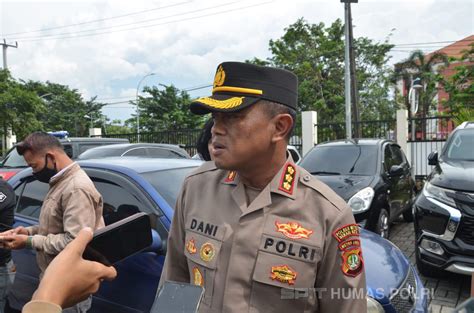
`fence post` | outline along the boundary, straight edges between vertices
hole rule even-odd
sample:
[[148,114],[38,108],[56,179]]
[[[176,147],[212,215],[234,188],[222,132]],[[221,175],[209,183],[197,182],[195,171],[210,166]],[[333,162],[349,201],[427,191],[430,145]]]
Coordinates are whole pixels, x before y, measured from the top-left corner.
[[400,109],[402,110],[397,110],[396,115],[396,140],[398,144],[401,148],[404,153],[408,156],[408,154],[409,154],[407,141],[408,137],[408,110]]
[[304,156],[317,142],[317,130],[315,126],[317,123],[317,112],[313,111],[303,111],[302,114],[302,155]]

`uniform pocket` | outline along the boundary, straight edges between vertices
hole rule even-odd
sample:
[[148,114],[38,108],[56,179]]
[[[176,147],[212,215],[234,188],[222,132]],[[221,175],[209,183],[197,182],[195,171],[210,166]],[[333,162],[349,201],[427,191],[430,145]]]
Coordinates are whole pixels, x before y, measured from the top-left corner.
[[189,230],[186,230],[185,243],[185,255],[188,261],[188,266],[192,284],[203,286],[205,289],[205,293],[202,301],[206,304],[211,304],[214,288],[215,275],[217,268],[217,262],[222,244],[221,241],[205,236]]
[[251,308],[249,312],[270,312],[275,311],[300,312],[304,312],[307,307],[314,303],[314,285],[316,277],[316,263],[310,263],[261,251],[259,250],[252,279],[252,287],[250,303]]

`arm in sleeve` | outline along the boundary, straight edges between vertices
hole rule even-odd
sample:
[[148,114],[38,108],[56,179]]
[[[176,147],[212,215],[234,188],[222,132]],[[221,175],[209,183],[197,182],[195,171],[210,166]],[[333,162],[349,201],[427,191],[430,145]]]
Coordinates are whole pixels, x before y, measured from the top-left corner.
[[30,226],[25,228],[28,232],[29,235],[32,236],[36,235],[38,233],[39,227],[38,225],[32,225],[34,226]]
[[[327,241],[324,246],[324,253],[323,258],[319,267],[315,287],[324,291],[319,294],[319,312],[343,312],[366,313],[367,309],[365,272],[362,253],[358,254],[356,258],[349,258],[354,262],[360,256],[360,266],[351,271],[347,271],[347,267],[343,268],[344,258],[348,259],[351,249],[361,249],[357,245],[349,246],[344,250],[340,247],[339,242],[334,234],[335,231],[346,225],[355,225],[355,220],[349,207],[344,206],[333,222],[328,223],[329,228],[326,234]],[[360,236],[356,235],[344,239],[342,242],[353,239],[360,240]],[[358,235],[358,225],[357,230]]]
[[167,245],[166,257],[159,285],[160,286],[166,281],[190,282],[190,278],[186,256],[184,255],[185,243],[185,228],[184,213],[185,203],[184,199],[186,186],[185,182],[178,198],[175,209]]
[[87,190],[75,188],[65,193],[60,200],[63,208],[63,233],[55,234],[50,234],[46,236],[38,235],[34,235],[32,239],[32,247],[38,250],[43,251],[49,254],[57,254],[64,249],[67,244],[74,239],[81,229],[88,227],[95,230],[96,220],[96,209],[100,204],[100,199],[95,199]]
[[30,301],[23,307],[22,312],[23,313],[61,313],[62,311],[61,307],[55,304],[43,301]]

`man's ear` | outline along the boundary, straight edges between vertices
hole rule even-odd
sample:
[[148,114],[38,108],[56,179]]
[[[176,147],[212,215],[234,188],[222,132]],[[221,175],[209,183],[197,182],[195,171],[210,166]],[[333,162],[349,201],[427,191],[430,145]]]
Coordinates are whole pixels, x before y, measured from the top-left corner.
[[275,129],[274,133],[272,137],[272,142],[275,143],[282,140],[287,140],[288,133],[291,131],[293,124],[293,120],[290,114],[277,114],[272,120],[274,124],[274,129]]

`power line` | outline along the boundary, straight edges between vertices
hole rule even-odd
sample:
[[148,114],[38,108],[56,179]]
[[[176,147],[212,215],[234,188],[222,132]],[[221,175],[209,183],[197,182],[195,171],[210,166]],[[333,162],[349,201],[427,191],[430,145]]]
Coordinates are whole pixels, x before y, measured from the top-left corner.
[[415,43],[411,43],[393,44],[396,46],[405,46],[418,45],[435,44],[456,43],[454,42],[474,42],[474,40],[472,39],[464,39],[462,40],[445,41],[431,42]]
[[192,0],[179,3],[145,10],[133,12],[131,13],[104,18],[88,21],[72,24],[60,26],[46,28],[29,31],[18,32],[5,34],[4,36],[8,36],[15,35],[32,33],[49,31],[52,30],[61,29],[89,24],[101,22],[109,20],[118,19],[130,16],[137,15],[154,11],[182,5],[189,3],[194,1]]
[[79,35],[75,36],[53,37],[44,38],[42,37],[37,39],[25,40],[20,40],[23,42],[44,41],[48,40],[77,38],[95,36],[119,32],[134,30],[159,26],[174,23],[180,22],[197,19],[205,17],[228,13],[249,8],[263,5],[268,4],[274,1],[274,0],[271,1],[263,2],[257,4],[240,7],[233,9],[229,10],[225,10],[213,13],[187,18],[161,23],[143,26],[124,29],[112,31],[98,33]]
[[185,12],[178,13],[162,17],[159,17],[151,19],[140,21],[122,24],[109,26],[83,30],[69,32],[53,34],[49,35],[34,36],[26,37],[13,37],[18,40],[31,39],[36,39],[53,37],[60,36],[65,36],[91,32],[117,28],[118,27],[122,27],[140,24],[146,23],[162,19],[166,19],[172,17],[180,16],[194,13],[213,9],[238,3],[238,1],[233,1],[235,2],[231,2],[215,6],[205,8],[197,10],[193,10]]

